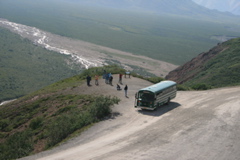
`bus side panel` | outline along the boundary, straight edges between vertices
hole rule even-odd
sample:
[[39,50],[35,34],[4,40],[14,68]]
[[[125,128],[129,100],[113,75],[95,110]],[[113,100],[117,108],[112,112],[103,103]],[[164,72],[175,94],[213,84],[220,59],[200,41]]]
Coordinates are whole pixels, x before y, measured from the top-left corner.
[[170,100],[176,97],[176,90],[174,90],[170,92],[165,94],[161,94],[157,96],[156,100],[156,104],[161,105],[162,105],[168,102],[168,100]]

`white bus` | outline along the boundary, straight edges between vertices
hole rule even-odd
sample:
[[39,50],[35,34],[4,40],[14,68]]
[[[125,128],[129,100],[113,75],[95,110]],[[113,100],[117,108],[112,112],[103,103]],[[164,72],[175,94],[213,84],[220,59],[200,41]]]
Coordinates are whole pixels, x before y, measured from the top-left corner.
[[167,80],[165,81],[161,81],[161,82],[150,86],[139,90],[135,95],[135,108],[139,108],[143,109],[154,110],[159,106],[160,106],[166,103],[169,103],[171,99],[175,98],[176,96],[177,91],[176,82]]

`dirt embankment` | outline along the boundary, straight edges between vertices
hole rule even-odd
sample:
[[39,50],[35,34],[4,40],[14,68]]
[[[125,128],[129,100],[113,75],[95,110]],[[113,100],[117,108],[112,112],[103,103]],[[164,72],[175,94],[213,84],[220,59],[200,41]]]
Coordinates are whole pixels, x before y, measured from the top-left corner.
[[118,79],[117,75],[114,75],[114,86],[106,85],[101,78],[100,85],[88,87],[84,84],[76,88],[73,92],[77,94],[79,92],[110,95],[120,97],[121,101],[118,105],[114,106],[113,111],[118,114],[114,117],[101,122],[97,124],[77,137],[54,149],[32,156],[22,159],[26,160],[31,159],[52,160],[56,159],[69,160],[88,160],[93,159],[100,160],[126,160],[124,159],[133,160],[137,159],[142,160],[150,159],[179,160],[194,159],[203,160],[210,159],[227,160],[234,160],[239,158],[240,154],[239,150],[240,146],[240,126],[239,122],[240,118],[240,87],[225,88],[205,91],[200,91],[178,92],[177,96],[169,105],[165,105],[159,108],[155,111],[145,111],[134,109],[134,94],[139,89],[152,84],[137,78],[123,79],[123,83],[128,85],[129,89],[129,98],[126,98],[123,91],[117,91],[115,87]]

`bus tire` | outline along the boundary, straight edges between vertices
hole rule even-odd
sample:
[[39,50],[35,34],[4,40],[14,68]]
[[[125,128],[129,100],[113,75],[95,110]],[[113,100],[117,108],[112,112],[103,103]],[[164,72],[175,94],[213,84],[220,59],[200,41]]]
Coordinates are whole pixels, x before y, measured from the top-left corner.
[[170,98],[168,98],[167,103],[168,105],[170,102]]

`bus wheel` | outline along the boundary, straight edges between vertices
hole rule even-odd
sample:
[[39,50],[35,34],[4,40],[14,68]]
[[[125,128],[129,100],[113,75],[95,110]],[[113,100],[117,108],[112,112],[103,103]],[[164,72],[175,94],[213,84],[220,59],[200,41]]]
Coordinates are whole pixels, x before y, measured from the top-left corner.
[[171,103],[170,102],[170,98],[168,98],[167,104]]

